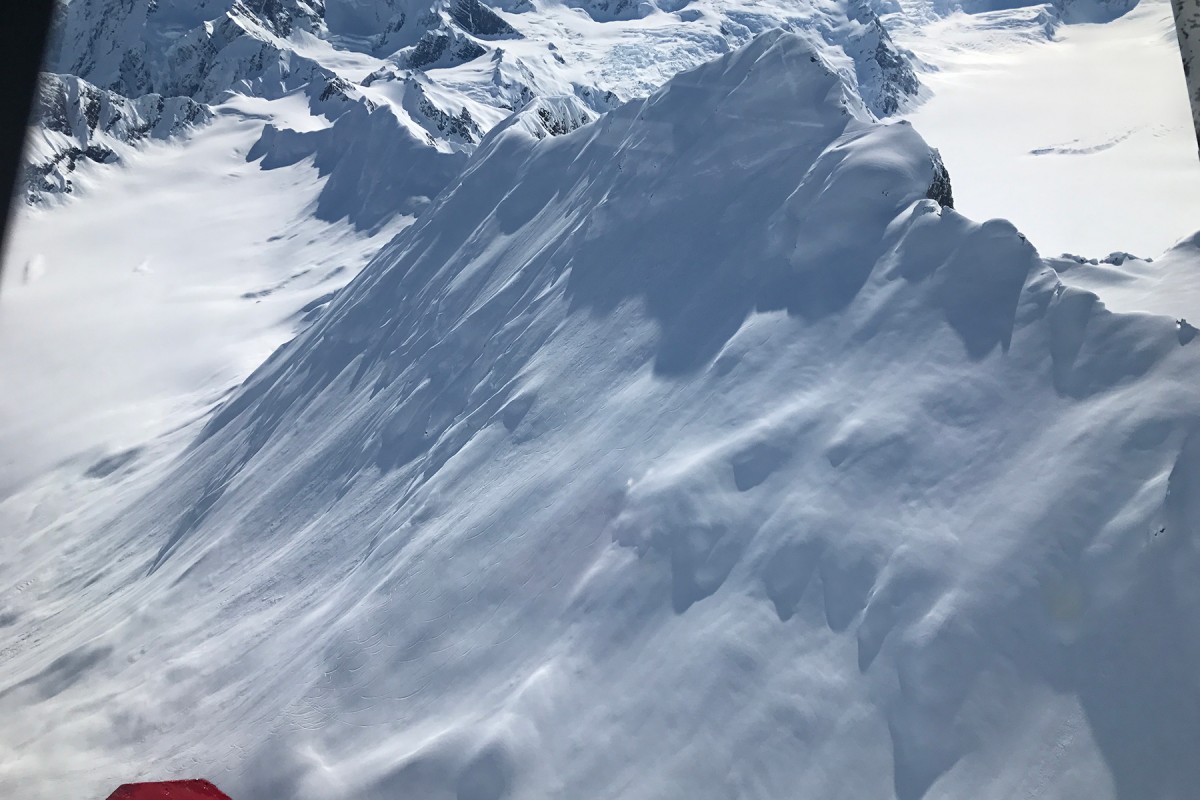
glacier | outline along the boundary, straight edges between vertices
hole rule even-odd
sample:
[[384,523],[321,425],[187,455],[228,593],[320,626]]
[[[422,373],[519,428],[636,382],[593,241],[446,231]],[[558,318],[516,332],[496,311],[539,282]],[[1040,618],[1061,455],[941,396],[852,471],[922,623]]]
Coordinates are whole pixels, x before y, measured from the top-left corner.
[[[328,135],[338,149],[357,146],[364,124],[373,130],[367,137],[390,138],[399,126],[417,137],[400,160],[423,162],[420,167],[383,173],[410,209],[428,200],[427,185],[441,174],[439,191],[462,164],[438,155],[472,149],[479,136],[465,142],[446,131],[445,119],[467,116],[481,133],[536,97],[574,96],[597,114],[654,89],[673,74],[724,53],[766,29],[780,26],[802,32],[836,49],[838,67],[878,115],[892,114],[919,93],[919,83],[907,54],[895,45],[875,10],[859,0],[823,0],[819,3],[749,3],[727,0],[658,6],[617,2],[517,4],[501,12],[473,0],[187,0],[71,0],[63,5],[55,26],[50,67],[133,103],[145,96],[171,98],[169,103],[201,103],[192,121],[238,93],[269,100],[307,94],[311,113],[334,121],[351,109],[369,121],[333,127]],[[42,181],[43,166],[26,180],[28,197],[40,202],[70,190],[67,180]],[[42,156],[41,163],[76,162],[79,148],[60,148]],[[51,127],[56,110],[39,105],[40,128]],[[92,162],[109,163],[116,159],[82,148]],[[360,225],[370,228],[379,221],[369,212]],[[345,215],[358,222],[354,208]]]

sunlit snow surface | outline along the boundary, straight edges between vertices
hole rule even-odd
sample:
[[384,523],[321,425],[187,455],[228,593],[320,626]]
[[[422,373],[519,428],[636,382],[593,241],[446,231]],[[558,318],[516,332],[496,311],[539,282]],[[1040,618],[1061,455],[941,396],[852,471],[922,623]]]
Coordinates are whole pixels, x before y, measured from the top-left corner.
[[959,14],[918,24],[891,17],[895,38],[935,69],[919,74],[933,97],[906,116],[945,157],[953,179],[957,208],[975,218],[1001,217],[1011,220],[1048,256],[1068,252],[1098,259],[1118,250],[1153,259],[1200,224],[1200,165],[1170,4],[1159,0],[1145,0],[1125,16],[1108,23],[1053,26],[1053,41],[1047,41],[1047,14],[1039,7],[972,15]]
[[311,219],[311,205],[321,182],[310,165],[267,172],[245,158],[263,123],[228,112],[183,145],[157,143],[126,155],[128,169],[91,167],[84,178],[86,196],[61,206],[25,212],[18,217],[9,245],[0,296],[0,370],[6,390],[0,394],[0,497],[58,462],[129,449],[201,415],[297,329],[296,311],[345,284],[388,236],[357,235],[346,223],[332,225]]
[[[240,155],[253,133],[231,114],[183,145],[158,145],[75,202],[22,222],[0,307],[25,338],[4,331],[5,437],[35,451],[17,488],[0,503],[0,749],[0,797],[100,796],[127,779],[208,776],[238,799],[844,798],[1185,800],[1200,781],[1200,550],[1200,398],[1195,391],[1200,351],[1174,319],[1197,317],[1192,239],[1148,265],[1040,261],[1026,220],[977,223],[924,197],[934,169],[918,126],[869,123],[853,92],[803,38],[771,34],[568,136],[536,140],[519,120],[501,125],[450,189],[239,390],[228,386],[304,322],[298,316],[379,243],[308,218],[320,187],[307,164],[260,173]],[[69,363],[89,392],[76,395],[40,375],[39,352],[68,359],[83,339],[91,349]],[[89,251],[112,270],[94,278],[105,317],[70,277]],[[108,222],[127,203],[133,222]]]

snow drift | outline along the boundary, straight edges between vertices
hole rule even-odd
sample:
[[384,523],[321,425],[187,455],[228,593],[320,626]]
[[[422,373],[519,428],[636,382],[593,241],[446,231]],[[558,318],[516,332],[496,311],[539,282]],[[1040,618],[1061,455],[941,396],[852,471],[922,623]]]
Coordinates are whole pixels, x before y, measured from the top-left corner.
[[[570,133],[546,137],[520,117],[491,131],[455,182],[336,298],[314,326],[272,357],[215,416],[188,452],[160,479],[123,466],[125,503],[79,541],[60,595],[31,598],[4,613],[36,634],[12,652],[0,704],[21,757],[0,765],[0,788],[107,785],[132,764],[206,771],[236,798],[778,798],[1184,798],[1200,780],[1198,564],[1200,446],[1195,351],[1170,317],[1112,313],[1091,293],[1067,286],[1009,222],[972,223],[948,207],[947,170],[910,125],[876,123],[840,71],[802,37],[773,31]],[[61,774],[63,761],[87,766],[86,778]]]

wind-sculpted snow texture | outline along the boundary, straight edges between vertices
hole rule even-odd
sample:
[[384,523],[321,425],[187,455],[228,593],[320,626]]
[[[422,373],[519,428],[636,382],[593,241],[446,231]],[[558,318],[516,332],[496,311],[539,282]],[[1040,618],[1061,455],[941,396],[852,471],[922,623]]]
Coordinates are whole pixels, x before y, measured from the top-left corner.
[[[493,129],[448,189],[347,287],[308,331],[276,353],[219,411],[188,451],[160,478],[128,476],[128,465],[96,473],[126,475],[120,507],[82,512],[71,522],[94,533],[72,541],[70,597],[39,596],[65,558],[30,562],[41,583],[3,612],[30,634],[9,651],[0,707],[19,757],[0,765],[0,793],[58,797],[137,776],[205,772],[236,798],[864,798],[1185,798],[1200,781],[1196,628],[1200,477],[1196,351],[1170,316],[1112,313],[1090,292],[1067,287],[1011,223],[969,221],[950,208],[947,171],[911,125],[876,123],[837,65],[803,36],[773,31],[570,133],[542,136],[526,113]],[[577,119],[564,103],[548,103],[552,119]]]
[[[277,101],[299,94],[306,97],[313,122],[286,115],[269,123],[305,131],[326,126],[354,105],[372,113],[379,105],[394,105],[398,122],[387,114],[369,115],[376,139],[386,137],[396,124],[423,139],[413,164],[439,163],[432,171],[378,161],[373,167],[406,209],[426,196],[428,179],[444,175],[443,187],[484,132],[537,97],[575,96],[595,116],[630,98],[646,95],[676,73],[719,56],[765,30],[783,26],[831,46],[831,62],[878,116],[895,113],[921,88],[906,53],[894,44],[872,8],[859,0],[749,2],[724,0],[661,3],[593,2],[565,4],[556,0],[501,4],[496,9],[474,0],[69,0],[58,24],[52,68],[130,98],[152,93],[218,106],[238,96]],[[403,104],[414,81],[428,87],[423,105]],[[342,147],[356,146],[345,138],[350,125],[328,133]],[[35,200],[49,189],[35,180],[28,191]],[[473,125],[446,123],[467,114]],[[358,223],[354,207],[338,212]],[[51,155],[60,162],[71,156],[62,150]],[[420,172],[422,185],[407,185]]]

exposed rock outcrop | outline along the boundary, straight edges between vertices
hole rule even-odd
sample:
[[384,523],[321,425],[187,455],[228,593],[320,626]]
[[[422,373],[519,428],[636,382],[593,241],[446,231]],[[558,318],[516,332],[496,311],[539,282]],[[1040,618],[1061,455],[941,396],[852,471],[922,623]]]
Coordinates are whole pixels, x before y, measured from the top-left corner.
[[147,138],[164,139],[179,135],[191,127],[208,121],[213,116],[210,108],[187,97],[165,97],[152,93],[132,100],[113,92],[98,88],[75,76],[45,74],[35,102],[34,115],[35,126],[25,169],[25,198],[32,203],[41,202],[48,195],[73,193],[71,175],[81,161],[108,164],[120,161],[120,148]]
[[933,179],[926,196],[930,199],[937,201],[941,207],[954,208],[954,203],[951,182],[948,171],[940,154],[935,148],[931,148],[931,159],[933,166]]

